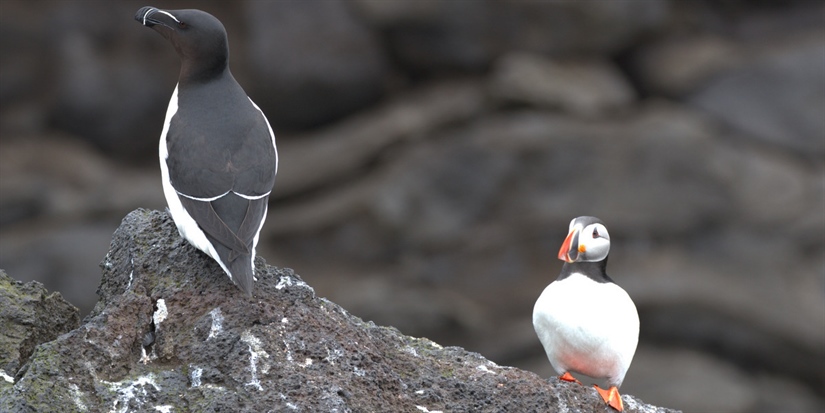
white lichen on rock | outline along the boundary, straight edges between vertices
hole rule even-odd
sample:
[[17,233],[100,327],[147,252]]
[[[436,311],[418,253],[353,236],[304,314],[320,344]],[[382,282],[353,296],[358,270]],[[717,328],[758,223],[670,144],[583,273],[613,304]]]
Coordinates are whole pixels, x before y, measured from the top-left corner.
[[217,336],[222,330],[223,316],[220,307],[216,307],[209,313],[212,319],[210,330],[208,335],[207,340],[217,337]]
[[251,379],[247,386],[251,386],[261,391],[263,391],[258,375],[259,367],[258,369],[259,359],[261,364],[260,371],[263,374],[267,374],[269,369],[269,354],[263,349],[261,341],[247,330],[241,334],[241,340],[248,345],[250,356],[250,364],[249,368],[251,373]]
[[161,322],[162,322],[166,319],[168,315],[168,311],[165,302],[163,298],[157,300],[156,305],[157,309],[153,315],[153,321],[155,325],[155,329],[159,331],[159,326]]
[[10,383],[14,383],[14,379],[13,377],[8,375],[3,369],[0,369],[0,378],[1,378]]
[[154,374],[150,373],[131,381],[112,382],[100,381],[108,386],[110,391],[116,393],[115,399],[112,403],[112,407],[109,412],[112,413],[125,413],[129,411],[130,403],[133,399],[139,407],[141,406],[149,396],[147,386],[151,386],[156,392],[162,389],[156,384]]

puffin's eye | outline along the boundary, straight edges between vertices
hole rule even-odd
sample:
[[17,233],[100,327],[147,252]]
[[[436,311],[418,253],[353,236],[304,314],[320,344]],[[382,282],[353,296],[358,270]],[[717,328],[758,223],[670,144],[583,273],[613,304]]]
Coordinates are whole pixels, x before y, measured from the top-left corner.
[[600,235],[597,228],[594,228],[593,230],[592,237],[594,238],[598,238]]

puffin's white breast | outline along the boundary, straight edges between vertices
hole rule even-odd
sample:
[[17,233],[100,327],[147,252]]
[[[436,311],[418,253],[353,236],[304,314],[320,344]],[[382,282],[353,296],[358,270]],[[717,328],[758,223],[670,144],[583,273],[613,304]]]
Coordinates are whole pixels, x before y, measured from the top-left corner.
[[556,281],[547,286],[535,304],[533,314],[534,327],[552,365],[559,375],[569,370],[597,378],[605,378],[612,385],[620,386],[629,367],[638,342],[639,322],[636,307],[626,292],[615,283],[599,283],[577,272],[560,281]]

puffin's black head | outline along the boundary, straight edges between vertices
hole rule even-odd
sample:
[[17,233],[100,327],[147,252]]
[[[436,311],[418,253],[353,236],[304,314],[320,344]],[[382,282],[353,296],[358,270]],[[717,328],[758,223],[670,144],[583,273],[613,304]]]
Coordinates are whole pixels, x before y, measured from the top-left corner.
[[568,234],[564,241],[558,254],[558,258],[568,263],[581,262],[596,262],[606,260],[610,247],[610,237],[608,232],[602,221],[595,217],[587,216],[583,216],[574,219],[570,222]]
[[172,44],[183,62],[182,76],[206,76],[223,71],[227,64],[229,56],[228,43],[226,31],[222,23],[216,18],[208,13],[196,9],[182,10],[162,10],[147,6],[138,10],[135,16],[135,20],[159,33]]

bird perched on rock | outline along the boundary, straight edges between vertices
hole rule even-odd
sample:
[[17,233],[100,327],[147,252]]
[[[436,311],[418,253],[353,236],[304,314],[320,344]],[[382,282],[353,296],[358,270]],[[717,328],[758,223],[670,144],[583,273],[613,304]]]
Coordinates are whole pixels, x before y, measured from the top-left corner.
[[535,304],[533,312],[533,325],[550,361],[562,380],[581,383],[570,375],[571,371],[599,379],[605,379],[611,387],[607,390],[594,386],[607,404],[619,411],[623,411],[623,404],[618,390],[630,365],[638,343],[639,321],[637,310],[629,295],[606,274],[606,265],[610,244],[610,236],[605,226],[597,217],[582,216],[571,220],[568,232],[557,257],[565,262],[557,279],[546,287]]
[[231,74],[228,65],[229,54],[227,34],[223,25],[216,17],[199,10],[162,10],[152,7],[142,7],[135,15],[137,21],[159,33],[173,45],[181,60],[180,74],[169,104],[160,139],[159,154],[163,188],[169,211],[182,237],[215,260],[241,290],[251,296],[254,273],[253,265],[256,245],[267,213],[268,201],[277,173],[278,157],[273,131],[261,110],[254,104]]

